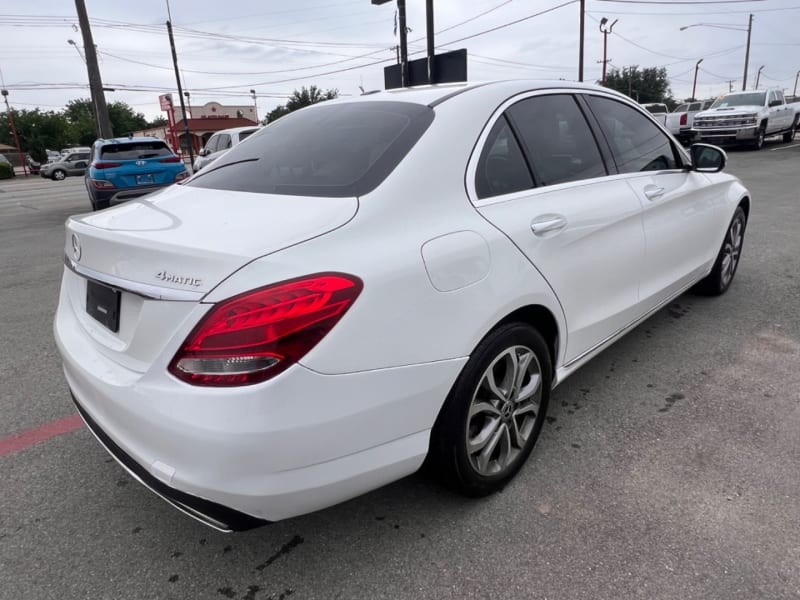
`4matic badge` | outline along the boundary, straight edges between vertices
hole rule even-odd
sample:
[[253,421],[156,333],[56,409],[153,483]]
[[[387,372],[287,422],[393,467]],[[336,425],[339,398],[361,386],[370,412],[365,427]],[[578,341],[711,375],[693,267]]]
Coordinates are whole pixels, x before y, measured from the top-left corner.
[[165,270],[162,270],[155,275],[156,278],[163,281],[168,282],[196,287],[202,286],[202,279],[193,277],[176,275]]

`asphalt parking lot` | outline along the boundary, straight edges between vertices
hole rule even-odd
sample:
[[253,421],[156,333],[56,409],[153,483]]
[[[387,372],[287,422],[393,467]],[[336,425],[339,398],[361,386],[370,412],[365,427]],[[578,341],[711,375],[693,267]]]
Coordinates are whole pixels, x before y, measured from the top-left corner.
[[63,262],[63,223],[67,216],[90,209],[82,178],[0,182],[0,442],[14,438],[0,454],[0,598],[219,599],[492,598],[583,599],[660,598],[778,599],[800,597],[800,210],[800,145],[770,143],[760,152],[730,150],[728,169],[750,187],[754,200],[741,264],[731,290],[719,299],[683,295],[577,373],[554,392],[546,428],[529,462],[504,492],[479,501],[463,499],[418,474],[345,504],[242,534],[222,535],[180,514],[131,479],[83,428],[72,427],[74,414],[51,332]]

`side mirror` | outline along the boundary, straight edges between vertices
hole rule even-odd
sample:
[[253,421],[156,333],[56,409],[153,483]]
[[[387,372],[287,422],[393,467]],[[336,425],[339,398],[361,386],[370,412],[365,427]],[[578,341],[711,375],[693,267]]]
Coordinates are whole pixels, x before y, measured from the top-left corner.
[[197,155],[205,157],[206,156],[210,153],[208,151],[206,148],[202,148]]
[[696,143],[691,146],[690,151],[692,162],[692,170],[704,173],[715,173],[720,171],[725,167],[727,160],[727,155],[721,148],[708,144]]

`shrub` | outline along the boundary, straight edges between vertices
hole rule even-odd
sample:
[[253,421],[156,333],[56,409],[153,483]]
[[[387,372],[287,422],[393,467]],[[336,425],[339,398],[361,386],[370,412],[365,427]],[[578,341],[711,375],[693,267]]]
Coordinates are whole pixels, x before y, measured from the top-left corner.
[[0,163],[0,180],[13,178],[14,174],[13,167],[8,163]]

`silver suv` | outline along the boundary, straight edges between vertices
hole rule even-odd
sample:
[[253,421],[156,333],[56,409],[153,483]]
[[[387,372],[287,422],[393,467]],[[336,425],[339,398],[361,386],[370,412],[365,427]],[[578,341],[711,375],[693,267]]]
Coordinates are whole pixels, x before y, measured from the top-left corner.
[[61,158],[56,162],[42,165],[40,171],[40,176],[60,181],[69,176],[83,175],[88,166],[91,153],[91,148],[75,148]]
[[203,149],[201,149],[199,155],[194,162],[193,169],[196,172],[235,146],[260,129],[257,125],[256,126],[241,127],[222,130],[211,136]]

